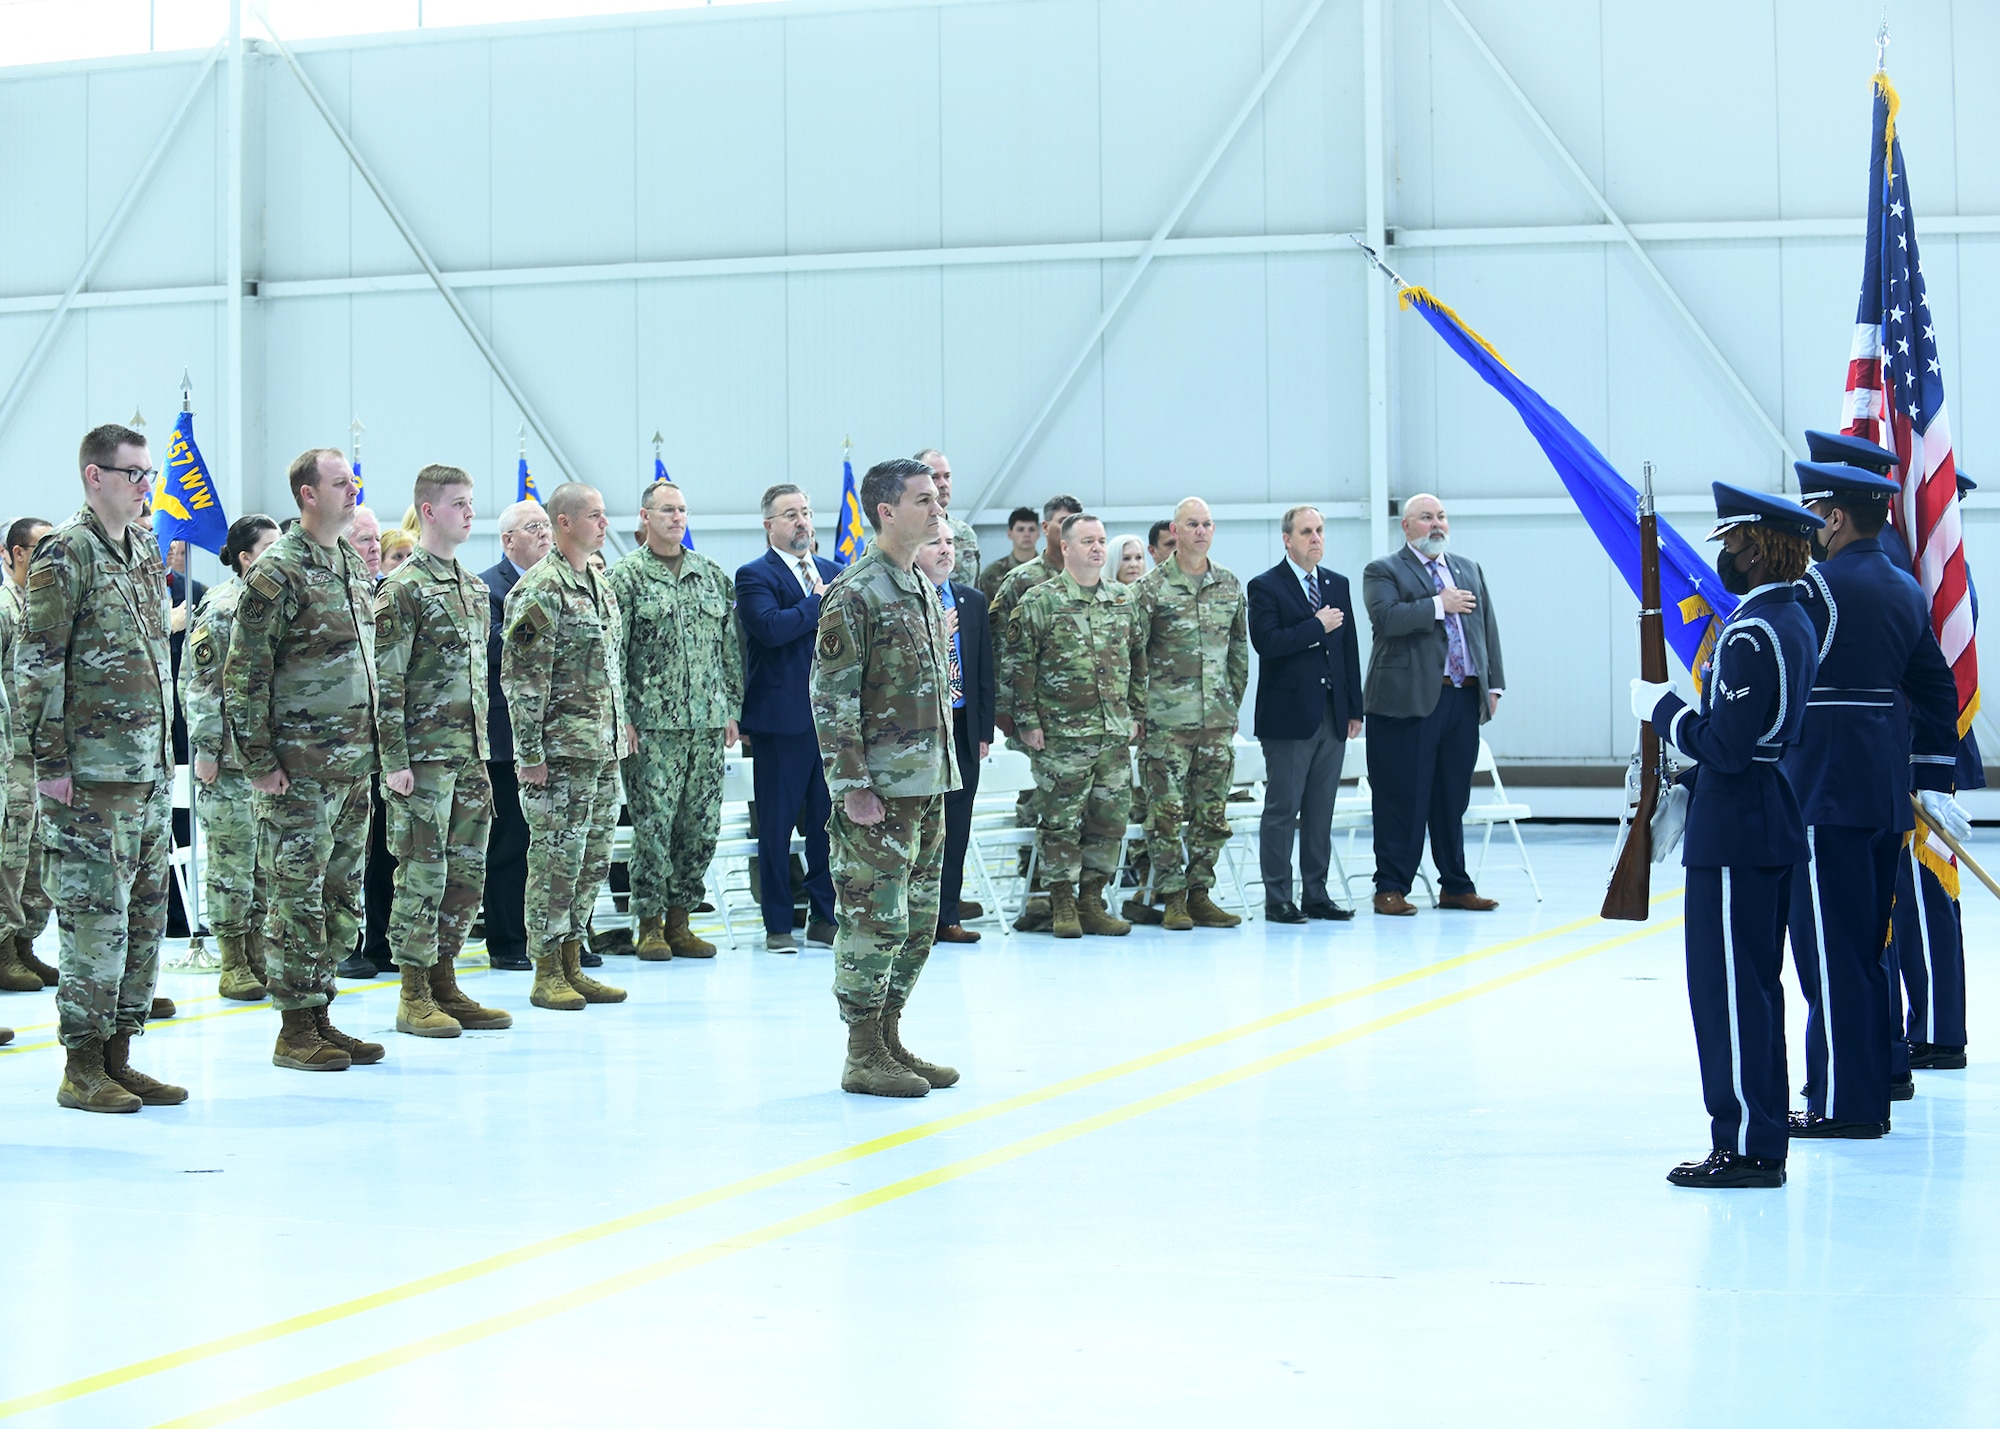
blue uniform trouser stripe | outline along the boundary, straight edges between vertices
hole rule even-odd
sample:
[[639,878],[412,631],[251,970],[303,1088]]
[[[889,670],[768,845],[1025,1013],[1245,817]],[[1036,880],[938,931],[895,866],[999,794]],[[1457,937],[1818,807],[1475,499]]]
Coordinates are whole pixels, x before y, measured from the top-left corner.
[[1896,1018],[1897,1034],[1910,1040],[1958,1047],[1966,1044],[1965,965],[1959,904],[1951,899],[1934,874],[1921,865],[1914,843],[1898,861],[1891,978],[1892,1002],[1899,1001],[1898,992],[1908,994],[1907,1020]]
[[1685,888],[1687,980],[1705,1103],[1710,1115],[1713,1147],[1755,1157],[1783,1159],[1787,1154],[1788,1087],[1781,982],[1785,928],[1794,871],[1791,867],[1688,868]]
[[1902,834],[1895,830],[1820,824],[1810,830],[1811,862],[1801,866],[1791,888],[1790,934],[1795,967],[1808,1009],[1806,1033],[1807,1079],[1805,1096],[1808,1109],[1839,1120],[1888,1121],[1892,1069],[1887,942]]

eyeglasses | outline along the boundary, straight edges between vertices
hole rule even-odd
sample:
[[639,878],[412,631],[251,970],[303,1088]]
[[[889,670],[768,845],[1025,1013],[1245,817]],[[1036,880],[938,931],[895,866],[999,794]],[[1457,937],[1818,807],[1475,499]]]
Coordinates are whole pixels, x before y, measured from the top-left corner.
[[552,525],[547,522],[528,522],[515,529],[531,535],[543,535],[552,533]]
[[157,469],[135,467],[100,466],[98,470],[106,472],[117,472],[123,474],[132,486],[149,485],[158,474]]

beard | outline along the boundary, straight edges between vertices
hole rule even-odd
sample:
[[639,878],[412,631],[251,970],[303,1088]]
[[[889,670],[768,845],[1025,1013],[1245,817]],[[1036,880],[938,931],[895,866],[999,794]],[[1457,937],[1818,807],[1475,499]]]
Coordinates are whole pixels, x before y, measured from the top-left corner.
[[1725,591],[1736,596],[1746,595],[1752,587],[1749,573],[1737,570],[1735,564],[1736,553],[1724,549],[1717,554],[1715,565]]
[[1411,543],[1414,547],[1428,559],[1436,559],[1448,549],[1448,536],[1444,533],[1433,533]]

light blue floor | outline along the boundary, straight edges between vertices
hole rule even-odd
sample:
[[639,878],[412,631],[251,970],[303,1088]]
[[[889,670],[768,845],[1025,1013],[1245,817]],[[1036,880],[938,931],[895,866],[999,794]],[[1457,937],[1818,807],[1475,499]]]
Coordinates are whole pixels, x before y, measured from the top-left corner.
[[[1804,1424],[1993,1424],[2000,1381],[2000,1077],[1987,1040],[1966,1072],[1924,1073],[1885,1142],[1797,1145],[1783,1192],[1677,1192],[1663,1173],[1706,1150],[1673,896],[1642,926],[1594,922],[1608,842],[1602,828],[1530,831],[1545,904],[1518,874],[1488,871],[1499,912],[1173,935],[1143,928],[1124,941],[1019,937],[935,956],[904,1026],[913,1047],[965,1071],[962,1086],[910,1103],[844,1097],[827,953],[606,967],[633,1000],[575,1015],[529,1009],[527,974],[466,972],[467,989],[516,1013],[515,1029],[439,1043],[395,1035],[387,979],[340,1000],[338,1022],[391,1043],[385,1065],[314,1077],[269,1066],[276,1014],[207,1000],[213,978],[167,977],[184,1015],[142,1039],[140,1064],[193,1089],[188,1107],[100,1118],[56,1109],[50,995],[0,995],[0,1021],[24,1030],[0,1060],[0,1422],[11,1424],[721,1425]],[[1976,886],[1966,898],[1975,1036],[1989,1025],[2000,905]],[[1975,843],[2000,866],[2000,836]]]

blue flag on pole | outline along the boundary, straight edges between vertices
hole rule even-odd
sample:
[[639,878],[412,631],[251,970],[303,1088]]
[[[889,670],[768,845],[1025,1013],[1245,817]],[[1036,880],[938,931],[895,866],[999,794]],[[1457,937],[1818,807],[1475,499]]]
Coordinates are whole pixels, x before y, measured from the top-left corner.
[[365,489],[362,479],[362,464],[358,457],[351,463],[351,470],[354,480],[356,506],[365,505]]
[[154,533],[164,560],[173,541],[183,540],[195,547],[219,554],[227,538],[229,522],[194,439],[191,412],[185,410],[178,415],[165,466],[157,477],[152,497]]
[[[653,479],[655,483],[673,481],[660,455],[656,451]],[[695,548],[690,527],[684,529],[682,541],[683,548],[691,550]]]
[[539,493],[530,471],[525,453],[519,457],[517,476],[517,501],[539,500]]
[[[1400,291],[1401,306],[1416,309],[1448,345],[1513,406],[1558,473],[1592,531],[1635,595],[1639,594],[1641,580],[1637,492],[1584,435],[1509,368],[1494,348],[1425,288],[1409,286]],[[1661,597],[1666,640],[1685,666],[1698,677],[1722,623],[1734,611],[1738,600],[1723,589],[1715,568],[1662,517],[1657,521],[1661,550]]]
[[865,531],[857,488],[850,460],[843,459],[843,483],[839,517],[836,524],[836,538],[833,559],[837,565],[847,566],[859,558],[866,548]]

